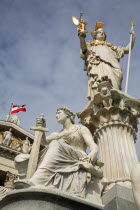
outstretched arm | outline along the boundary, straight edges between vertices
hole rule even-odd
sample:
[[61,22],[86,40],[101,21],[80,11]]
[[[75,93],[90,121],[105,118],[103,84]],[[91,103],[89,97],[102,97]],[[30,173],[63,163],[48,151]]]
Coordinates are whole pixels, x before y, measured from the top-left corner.
[[85,53],[87,49],[86,43],[85,40],[86,36],[86,32],[80,32],[79,31],[78,36],[80,40],[80,46],[83,53]]
[[81,133],[84,140],[86,144],[90,149],[90,153],[88,154],[89,160],[89,162],[94,163],[94,162],[96,159],[97,154],[98,152],[98,148],[97,143],[96,145],[93,139],[92,135],[89,130],[89,129],[84,126],[82,126],[81,129]]
[[[130,32],[131,35],[132,33],[132,39],[131,46],[131,50],[133,48],[135,41],[136,38],[135,33],[132,29]],[[124,48],[124,53],[127,54],[129,53],[130,43]]]

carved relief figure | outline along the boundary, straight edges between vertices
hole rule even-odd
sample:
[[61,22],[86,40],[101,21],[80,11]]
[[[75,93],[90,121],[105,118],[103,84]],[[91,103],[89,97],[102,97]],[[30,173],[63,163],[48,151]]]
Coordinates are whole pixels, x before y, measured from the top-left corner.
[[[44,187],[51,187],[54,189],[59,189],[79,196],[84,197],[87,183],[90,182],[92,176],[102,177],[102,171],[99,165],[97,159],[98,147],[95,143],[90,132],[86,127],[79,125],[74,124],[74,115],[67,107],[62,107],[57,110],[56,116],[58,123],[63,125],[62,131],[53,133],[47,137],[43,140],[46,147],[40,156],[40,160],[36,171],[30,180],[32,184],[37,186]],[[90,147],[90,152],[87,156],[86,151],[87,147]]]
[[[94,40],[95,41],[88,41],[86,44],[85,40],[86,36],[86,31],[79,32],[78,35],[80,39],[81,53],[81,58],[85,61],[85,65],[84,70],[87,71],[88,79],[88,99],[92,99],[94,95],[97,91],[97,86],[101,81],[106,80],[104,81],[109,80],[113,88],[121,90],[122,75],[122,71],[119,62],[122,57],[129,52],[129,44],[125,47],[119,47],[106,42],[106,34],[102,27],[105,24],[97,22],[96,25],[95,29],[91,34]],[[132,35],[132,41],[131,48],[133,47],[135,40],[135,36],[134,31],[131,30],[130,32]]]
[[26,138],[23,142],[22,148],[22,152],[25,154],[29,154],[31,149],[30,140],[29,142],[28,137],[26,137]]
[[12,132],[11,133],[12,129],[11,127],[9,130],[10,131],[7,131],[3,132],[3,144],[7,145],[5,146],[10,146],[11,143],[13,139]]

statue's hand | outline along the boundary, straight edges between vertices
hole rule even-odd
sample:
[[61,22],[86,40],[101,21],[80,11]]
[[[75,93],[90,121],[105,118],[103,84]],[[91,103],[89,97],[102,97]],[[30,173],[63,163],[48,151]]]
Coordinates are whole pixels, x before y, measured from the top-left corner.
[[88,155],[88,162],[92,163],[93,165],[97,159],[96,154],[94,152],[90,152]]
[[81,31],[83,32],[78,32],[78,37],[81,38],[86,38],[86,31]]
[[36,118],[36,126],[39,127],[37,126],[46,127],[45,119],[41,117],[37,117],[39,118]]
[[136,36],[134,30],[130,30],[130,35],[131,33],[134,38]]

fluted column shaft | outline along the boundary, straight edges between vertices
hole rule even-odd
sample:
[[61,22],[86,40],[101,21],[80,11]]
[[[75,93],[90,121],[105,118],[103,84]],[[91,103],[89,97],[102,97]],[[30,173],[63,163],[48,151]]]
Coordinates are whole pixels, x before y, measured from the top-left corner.
[[129,126],[124,124],[124,125],[118,123],[118,124],[111,123],[109,124],[104,126],[100,129],[97,131],[95,135],[98,142],[99,148],[100,157],[102,161],[103,163],[104,161],[104,177],[106,177],[109,183],[111,183],[123,181],[129,181],[130,179],[130,173],[131,169],[134,164],[138,163],[138,161],[136,153],[134,144],[135,134],[134,130]]

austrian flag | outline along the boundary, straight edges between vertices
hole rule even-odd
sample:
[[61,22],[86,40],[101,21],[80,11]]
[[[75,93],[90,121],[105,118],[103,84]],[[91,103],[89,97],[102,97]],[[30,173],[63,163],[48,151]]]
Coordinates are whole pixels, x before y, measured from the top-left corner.
[[26,108],[24,107],[27,105],[12,105],[10,114],[12,114],[17,113],[21,111],[26,112]]

